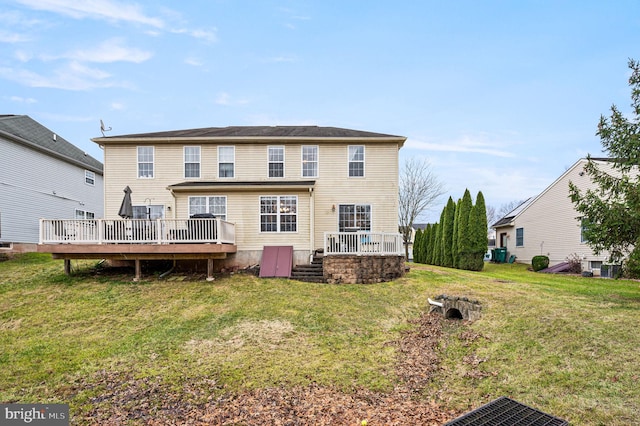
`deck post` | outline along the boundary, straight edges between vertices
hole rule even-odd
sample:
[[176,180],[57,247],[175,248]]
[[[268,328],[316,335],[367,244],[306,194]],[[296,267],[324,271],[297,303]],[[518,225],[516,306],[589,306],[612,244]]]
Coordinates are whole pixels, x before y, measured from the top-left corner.
[[140,259],[136,259],[134,260],[135,266],[135,274],[134,281],[139,281],[141,277],[141,266]]
[[213,275],[214,263],[214,259],[212,258],[208,258],[207,261],[207,276],[206,280],[209,281],[213,281],[214,279]]
[[64,259],[64,271],[66,275],[70,275],[71,273],[71,260],[69,259]]

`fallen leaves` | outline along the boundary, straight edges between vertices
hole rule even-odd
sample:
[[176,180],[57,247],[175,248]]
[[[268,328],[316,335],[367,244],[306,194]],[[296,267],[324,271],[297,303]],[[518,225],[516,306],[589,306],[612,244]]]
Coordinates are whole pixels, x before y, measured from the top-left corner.
[[[225,394],[220,385],[210,378],[185,378],[180,389],[167,385],[161,376],[136,378],[130,373],[105,370],[66,391],[74,394],[88,390],[100,396],[91,398],[89,411],[72,417],[72,423],[109,425],[114,424],[140,424],[152,426],[175,425],[308,425],[403,425],[407,424],[440,425],[460,414],[441,406],[433,400],[428,400],[420,393],[439,370],[438,349],[442,336],[443,317],[439,315],[424,314],[412,322],[415,327],[403,333],[400,340],[392,343],[398,349],[398,360],[395,371],[399,382],[392,392],[385,393],[359,388],[347,392],[314,383],[304,386],[291,387],[283,386],[254,390],[236,394]],[[480,364],[481,359],[468,359],[469,364]]]

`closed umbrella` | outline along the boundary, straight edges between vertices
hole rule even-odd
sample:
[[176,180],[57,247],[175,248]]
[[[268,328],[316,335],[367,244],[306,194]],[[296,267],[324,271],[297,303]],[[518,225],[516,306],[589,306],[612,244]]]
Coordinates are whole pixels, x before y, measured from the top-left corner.
[[124,190],[125,194],[120,207],[119,214],[122,218],[129,219],[133,218],[133,208],[131,198],[131,194],[132,192],[129,186],[126,186]]

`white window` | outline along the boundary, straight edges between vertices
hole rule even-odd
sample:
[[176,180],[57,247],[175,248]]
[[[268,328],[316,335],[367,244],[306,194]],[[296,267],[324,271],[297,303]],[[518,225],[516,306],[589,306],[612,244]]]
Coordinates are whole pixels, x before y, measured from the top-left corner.
[[297,196],[260,196],[260,228],[261,232],[297,232]]
[[200,146],[184,146],[184,178],[200,178]]
[[75,212],[75,219],[93,219],[95,218],[95,214],[96,213],[87,211],[76,209]]
[[302,177],[318,177],[318,146],[302,146]]
[[147,220],[164,219],[164,205],[145,205],[143,206],[133,206],[133,219],[149,219]]
[[138,175],[138,178],[154,178],[154,147],[144,146],[138,146],[137,149]]
[[586,234],[587,229],[590,223],[588,219],[586,218],[581,218],[581,243],[587,243],[588,241]]
[[339,207],[339,232],[360,231],[371,231],[371,205],[367,204],[341,204]]
[[356,146],[348,146],[349,154],[348,162],[349,172],[349,177],[364,177],[365,147],[361,145]]
[[189,216],[196,214],[203,214],[208,213],[213,215],[217,218],[220,218],[225,221],[227,217],[227,196],[193,196],[189,198]]
[[234,176],[235,151],[235,147],[231,146],[219,146],[218,149],[218,176],[221,178],[233,178]]
[[284,177],[284,146],[268,146],[268,176],[272,178]]
[[92,186],[95,186],[95,173],[91,171],[85,170],[85,183]]

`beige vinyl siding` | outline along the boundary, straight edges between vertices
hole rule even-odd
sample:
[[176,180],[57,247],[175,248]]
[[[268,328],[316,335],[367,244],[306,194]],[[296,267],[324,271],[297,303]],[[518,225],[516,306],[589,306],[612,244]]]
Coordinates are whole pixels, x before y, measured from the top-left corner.
[[[587,160],[581,160],[574,165],[540,195],[514,219],[514,227],[509,229],[508,252],[517,256],[519,262],[530,263],[533,256],[538,255],[547,255],[550,260],[550,266],[566,261],[567,257],[574,254],[583,259],[584,269],[588,261],[600,260],[604,261],[607,257],[606,253],[596,256],[586,243],[581,242],[581,223],[578,219],[579,215],[569,197],[569,182],[573,182],[583,190],[596,187],[587,175],[580,175]],[[524,228],[524,247],[516,247],[516,228]],[[603,169],[612,170],[607,163],[600,163]],[[499,228],[497,234],[503,233],[505,228]]]
[[[372,213],[372,231],[398,233],[398,143],[375,143],[310,141],[291,143],[284,141],[248,144],[215,143],[164,143],[155,145],[154,179],[141,179],[137,177],[136,143],[107,145],[104,150],[105,166],[105,218],[116,218],[124,194],[123,189],[128,185],[132,190],[133,205],[164,205],[166,218],[188,218],[188,196],[227,196],[227,220],[236,224],[236,242],[239,250],[260,250],[266,244],[294,245],[295,250],[312,250],[322,247],[324,231],[338,231],[338,204],[370,204]],[[298,195],[298,229],[296,233],[259,233],[259,195]],[[187,181],[193,182],[201,181],[218,182],[242,181],[267,182],[316,181],[312,194],[307,188],[246,190],[186,191],[176,192],[175,198],[166,187]],[[201,179],[184,179],[184,145],[201,146]],[[218,178],[217,146],[235,146],[235,172],[233,178]],[[365,177],[348,178],[348,145],[365,145]],[[318,145],[318,176],[314,178],[301,177],[301,145]],[[268,178],[268,146],[280,145],[285,147],[285,178]]]

